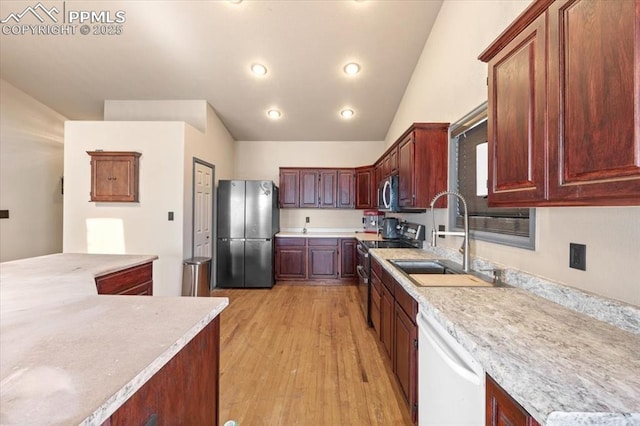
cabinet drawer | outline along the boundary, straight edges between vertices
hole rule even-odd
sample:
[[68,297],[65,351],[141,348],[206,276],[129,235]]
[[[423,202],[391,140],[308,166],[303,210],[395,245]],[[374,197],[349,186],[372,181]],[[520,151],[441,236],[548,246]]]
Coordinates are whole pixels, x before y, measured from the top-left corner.
[[304,247],[306,244],[306,238],[287,238],[280,237],[276,238],[276,246],[300,246]]
[[395,296],[395,284],[396,282],[389,272],[384,269],[383,268],[381,278],[382,282],[389,292],[390,294]]
[[403,287],[398,282],[394,280],[395,288],[395,297],[396,301],[401,307],[410,319],[413,324],[415,324],[416,318],[418,311],[418,305],[414,298],[409,295]]
[[382,278],[382,271],[383,269],[380,263],[376,260],[372,258],[371,259],[371,266],[372,272],[376,273],[376,275],[380,278]]
[[152,281],[152,263],[145,264],[95,278],[98,294],[141,294],[142,289],[138,287],[148,286]]
[[308,245],[311,246],[337,246],[338,244],[338,239],[334,238],[309,238],[308,241]]

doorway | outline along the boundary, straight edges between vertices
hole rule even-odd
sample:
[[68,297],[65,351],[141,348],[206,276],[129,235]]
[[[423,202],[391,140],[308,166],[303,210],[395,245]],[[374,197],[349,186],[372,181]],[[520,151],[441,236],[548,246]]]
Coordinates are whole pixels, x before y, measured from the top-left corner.
[[193,232],[192,239],[192,257],[211,257],[210,286],[211,289],[215,268],[215,247],[214,241],[215,205],[214,188],[215,176],[215,166],[211,164],[194,157],[193,162],[192,227]]

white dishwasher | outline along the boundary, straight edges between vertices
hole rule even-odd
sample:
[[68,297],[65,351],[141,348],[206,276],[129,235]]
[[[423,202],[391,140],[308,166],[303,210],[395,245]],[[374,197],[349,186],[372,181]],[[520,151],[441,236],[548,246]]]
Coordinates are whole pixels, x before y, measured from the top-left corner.
[[419,403],[418,414],[419,426],[436,425],[465,426],[476,425],[481,426],[485,424],[485,374],[479,363],[432,317],[420,310],[417,316],[417,323],[419,331],[418,370],[418,391]]

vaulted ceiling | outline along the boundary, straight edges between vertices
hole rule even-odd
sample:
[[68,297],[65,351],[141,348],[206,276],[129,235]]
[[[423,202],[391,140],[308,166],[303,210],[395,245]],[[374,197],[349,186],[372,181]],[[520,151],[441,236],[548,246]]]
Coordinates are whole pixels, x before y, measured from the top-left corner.
[[[236,140],[380,140],[384,139],[443,0],[333,0],[155,1],[4,1],[0,2],[0,19],[4,21],[0,38],[0,77],[72,120],[102,120],[103,100],[204,99],[211,104]],[[51,31],[66,26],[65,34],[34,35],[28,25]],[[343,67],[350,62],[357,62],[362,69],[355,75],[345,74]],[[257,62],[268,68],[264,76],[254,75],[249,68]],[[274,107],[283,113],[278,120],[268,119],[266,112]],[[346,107],[356,112],[351,119],[343,119],[339,113]],[[90,22],[92,13],[94,20],[125,22],[102,23]],[[79,22],[84,10],[87,20]],[[95,34],[102,31],[120,34]]]

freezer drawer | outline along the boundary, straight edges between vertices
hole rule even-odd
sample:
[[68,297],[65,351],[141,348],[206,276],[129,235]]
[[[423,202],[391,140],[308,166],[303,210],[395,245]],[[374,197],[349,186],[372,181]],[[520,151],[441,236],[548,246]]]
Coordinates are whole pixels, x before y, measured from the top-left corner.
[[244,255],[245,247],[245,243],[243,239],[235,240],[223,238],[217,240],[217,271],[216,275],[218,287],[229,288],[240,288],[244,287],[245,279],[245,260]]

